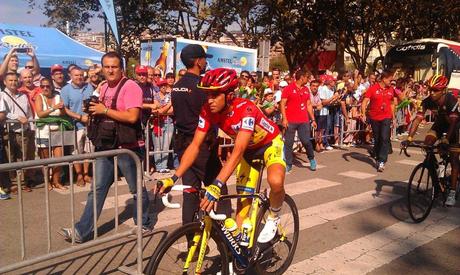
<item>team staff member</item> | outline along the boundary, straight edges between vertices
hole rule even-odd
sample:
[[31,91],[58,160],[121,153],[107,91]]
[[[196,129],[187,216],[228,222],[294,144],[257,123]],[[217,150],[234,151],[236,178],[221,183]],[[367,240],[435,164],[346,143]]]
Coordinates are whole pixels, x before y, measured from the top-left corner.
[[315,171],[317,165],[314,157],[313,146],[311,142],[311,135],[310,118],[315,129],[317,127],[310,98],[310,90],[305,86],[308,82],[311,75],[306,71],[300,70],[295,73],[295,81],[288,85],[282,92],[280,108],[283,119],[282,123],[285,130],[285,143],[286,169],[288,173],[292,169],[293,155],[292,148],[296,131],[302,144],[306,150],[310,165],[310,170]]
[[[176,131],[175,142],[174,146],[180,162],[187,146],[192,142],[195,131],[198,125],[199,115],[202,107],[206,101],[206,94],[201,90],[197,88],[201,78],[200,74],[204,74],[207,63],[206,58],[212,58],[212,55],[206,54],[202,46],[195,44],[190,44],[183,48],[180,58],[187,70],[186,72],[174,86],[172,92],[172,103],[174,111]],[[203,181],[206,186],[212,183],[222,167],[218,157],[217,150],[216,134],[215,131],[210,131],[207,136],[206,141],[200,147],[196,162],[182,175],[182,180],[184,184],[200,188]],[[193,221],[195,212],[198,212],[200,200],[198,194],[189,192],[186,190],[183,195],[182,220],[184,225],[185,224]]]
[[381,75],[380,81],[369,87],[364,96],[361,108],[361,114],[363,122],[366,122],[366,108],[369,103],[369,117],[374,137],[374,156],[376,159],[377,172],[383,172],[384,170],[390,148],[390,140],[391,126],[394,113],[392,111],[392,103],[394,98],[397,97],[401,100],[405,99],[402,93],[398,94],[390,84],[393,79],[393,73],[389,71],[384,71]]

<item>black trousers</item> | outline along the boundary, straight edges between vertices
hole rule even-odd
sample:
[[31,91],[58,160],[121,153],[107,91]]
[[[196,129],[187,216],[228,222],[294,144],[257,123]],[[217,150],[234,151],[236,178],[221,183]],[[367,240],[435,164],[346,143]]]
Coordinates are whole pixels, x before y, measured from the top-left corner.
[[[213,180],[216,178],[222,167],[221,163],[218,157],[218,143],[212,144],[208,142],[204,142],[199,149],[199,154],[193,165],[186,171],[182,177],[182,183],[185,185],[189,185],[199,189],[201,188],[201,183],[203,182],[205,186],[212,184]],[[199,194],[195,193],[183,192],[182,223],[186,224],[194,221],[195,215],[199,209],[199,205],[200,201]],[[178,133],[175,137],[175,150],[178,155],[180,162],[186,149],[193,139],[193,136]],[[229,217],[231,214],[231,202],[228,200],[223,202],[218,203],[217,213],[224,213]],[[221,191],[223,195],[229,193],[226,184]]]
[[390,141],[391,129],[391,119],[386,119],[378,121],[370,119],[370,121],[373,133],[374,139],[374,155],[378,163],[379,162],[387,162],[388,155],[391,145]]
[[314,155],[313,146],[311,142],[311,131],[309,123],[289,123],[284,137],[285,139],[285,148],[284,146],[286,162],[287,166],[292,166],[293,158],[293,145],[296,131],[302,144],[306,150],[308,159],[310,160],[314,159]]

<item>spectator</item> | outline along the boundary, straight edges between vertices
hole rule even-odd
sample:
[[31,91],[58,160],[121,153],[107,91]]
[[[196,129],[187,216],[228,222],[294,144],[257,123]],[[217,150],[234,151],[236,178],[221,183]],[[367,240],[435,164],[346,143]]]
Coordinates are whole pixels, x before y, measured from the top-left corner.
[[264,89],[264,95],[263,100],[259,106],[265,115],[270,119],[276,123],[280,122],[280,120],[281,116],[278,108],[278,104],[275,100],[273,91],[269,88]]
[[[318,124],[320,120],[320,111],[322,108],[322,102],[320,96],[318,92],[319,85],[319,81],[313,79],[310,83],[310,87],[311,95],[310,95],[312,106],[314,113],[314,117]],[[315,149],[317,152],[321,152],[324,148],[322,144],[321,137],[321,133],[317,128],[314,132],[315,140]]]
[[252,71],[250,74],[250,76],[253,78],[254,82],[254,83],[258,83],[258,78],[259,78],[257,73],[256,71]]
[[[133,151],[143,160],[144,155],[142,136],[141,123],[140,119],[142,103],[142,91],[136,83],[131,80],[121,83],[122,79],[126,79],[123,75],[123,61],[121,56],[114,52],[108,52],[101,59],[102,71],[107,82],[101,88],[100,103],[91,103],[89,110],[92,116],[96,115],[115,122],[123,122],[125,126],[136,131],[129,139],[137,139],[137,141],[131,144],[120,144],[120,148],[125,148]],[[104,205],[105,199],[110,187],[114,181],[114,166],[113,157],[102,157],[96,159],[96,176],[95,189],[90,189],[84,211],[79,221],[75,225],[75,232],[70,228],[62,228],[61,233],[69,242],[72,238],[72,234],[75,233],[75,240],[79,243],[89,240],[95,225],[93,213],[94,202],[96,204],[98,218]],[[148,214],[149,199],[145,187],[143,187],[142,194],[142,198],[137,198],[137,185],[136,172],[134,160],[125,154],[118,156],[118,168],[125,177],[130,191],[133,196],[135,206],[137,199],[142,199],[142,221],[137,221],[137,207],[134,207],[133,215],[134,223],[141,222],[143,230],[147,231],[151,231],[151,224]],[[119,88],[119,93],[116,99],[116,109],[112,109],[112,100],[116,93]],[[93,192],[96,192],[96,202],[93,199]],[[96,151],[104,150],[96,146]],[[87,121],[88,117],[86,115],[83,120]]]
[[296,72],[295,77],[296,81],[288,85],[283,91],[280,106],[283,122],[282,122],[285,132],[285,145],[286,171],[288,172],[292,170],[293,158],[293,153],[292,149],[296,131],[302,144],[306,150],[308,158],[310,162],[310,170],[315,171],[317,165],[314,156],[313,147],[311,141],[311,131],[310,120],[311,118],[313,128],[317,127],[310,98],[310,93],[307,87],[305,87],[310,77],[310,73],[306,71],[300,70]]
[[35,102],[37,97],[41,92],[41,90],[39,86],[35,86],[33,80],[33,76],[31,70],[27,69],[23,69],[20,74],[20,80],[22,84],[18,91],[27,95],[31,109],[33,113],[34,116],[35,114]]
[[15,73],[17,73],[19,65],[19,61],[17,56],[16,53],[17,49],[16,48],[12,48],[3,58],[3,62],[0,66],[0,76],[1,86],[2,90],[5,86],[4,85],[4,78],[5,74],[10,72]]
[[178,76],[176,82],[180,80],[185,74],[187,71],[187,70],[183,68],[178,71]]
[[31,57],[31,60],[27,61],[25,65],[25,69],[27,69],[31,71],[33,78],[33,84],[38,87],[40,85],[40,81],[43,77],[40,73],[40,68],[38,60],[35,55],[33,48],[28,48],[26,53]]
[[366,92],[361,107],[361,114],[363,121],[366,121],[366,108],[369,103],[369,117],[374,137],[374,146],[373,155],[376,160],[377,171],[382,172],[384,171],[385,165],[390,147],[390,138],[391,124],[395,114],[392,111],[392,104],[393,98],[397,96],[401,100],[405,99],[402,94],[397,94],[390,84],[393,77],[393,73],[385,70],[381,75],[381,80],[370,87]]
[[356,133],[353,133],[356,129],[358,114],[359,114],[357,109],[356,102],[354,96],[353,83],[347,82],[345,85],[345,92],[342,97],[340,102],[341,106],[342,116],[344,120],[344,130],[352,132],[348,133],[344,135],[343,143],[347,146],[354,146]]
[[[71,71],[75,68],[80,68],[75,64],[69,64],[67,68],[67,73],[69,77],[71,75]],[[70,78],[67,82],[67,84],[70,84],[72,80]]]
[[279,85],[279,89],[277,90],[275,90],[274,94],[275,102],[279,103],[281,100],[282,90],[283,92],[284,88],[288,86],[288,82],[287,82],[283,80],[284,81],[281,81]]
[[[175,83],[175,78],[174,73],[170,73],[172,72],[168,73],[167,73],[165,77],[166,82],[169,89],[171,90]],[[169,92],[171,92],[170,90]]]
[[147,122],[151,115],[153,110],[157,108],[158,106],[154,104],[154,96],[156,93],[151,83],[148,82],[148,66],[139,65],[135,67],[136,78],[136,82],[142,90],[143,94],[142,117],[142,122],[145,128],[147,126]]
[[[20,121],[10,125],[8,134],[6,133],[5,138],[9,141],[7,144],[6,152],[10,152],[11,155],[9,161],[11,162],[29,160],[33,160],[35,157],[35,150],[34,135],[30,128],[29,120],[33,118],[32,112],[27,95],[18,91],[18,78],[17,74],[13,72],[10,72],[5,75],[4,80],[5,89],[3,95],[7,119]],[[27,169],[25,172],[25,183],[22,187],[23,191],[30,192],[32,191],[31,187],[36,183],[32,180],[36,171],[32,169]],[[25,159],[22,158],[24,154]],[[18,181],[23,179],[17,179]]]
[[[199,122],[199,116],[202,107],[206,101],[206,94],[196,86],[200,83],[200,74],[205,72],[207,63],[206,58],[213,57],[206,53],[200,45],[190,44],[183,48],[180,57],[187,70],[186,74],[174,85],[172,92],[172,105],[174,109],[176,132],[174,148],[179,157],[180,162],[186,149],[193,139],[194,134]],[[214,141],[216,136],[216,132],[210,131],[204,146],[197,148],[200,151],[198,157],[191,168],[186,171],[182,178],[183,182],[200,189],[202,181],[207,186],[211,184],[220,171],[222,166],[217,154],[218,143]],[[199,208],[200,199],[198,194],[183,192],[182,223],[184,224],[192,222],[195,214]],[[217,205],[220,208],[226,208],[225,203]],[[227,207],[231,210],[231,206],[227,203]],[[223,193],[227,192],[226,188]]]
[[322,109],[320,110],[319,131],[322,137],[322,144],[326,150],[331,150],[333,149],[329,144],[328,138],[329,134],[329,129],[332,127],[333,123],[330,110],[331,105],[338,99],[339,99],[339,95],[335,94],[333,90],[334,84],[334,80],[331,76],[323,75],[323,84],[319,88],[319,95],[322,102]]
[[[87,99],[93,94],[93,90],[92,86],[84,81],[83,73],[84,73],[82,69],[78,67],[74,67],[70,72],[71,82],[61,89],[61,97],[64,104],[66,114],[74,119],[76,127],[76,138],[74,151],[73,154],[82,154],[90,151],[87,144],[87,133],[86,128],[81,121],[84,114],[82,107],[83,107],[83,100]],[[91,178],[89,175],[89,163],[85,162],[83,166],[79,163],[75,163],[74,165],[77,176],[77,185],[82,187],[91,182]]]
[[158,82],[161,81],[162,74],[160,69],[156,68],[152,68],[151,70],[152,74],[150,75],[152,75],[152,79],[151,84],[157,86],[158,86]]
[[51,66],[50,70],[53,83],[54,91],[58,93],[60,93],[62,88],[66,85],[65,79],[62,66],[58,64],[56,64]]
[[[168,87],[168,80],[164,80],[159,82],[160,92],[154,96],[154,104],[159,107],[153,112],[155,116],[153,122],[153,133],[154,131],[153,139],[154,147],[156,151],[165,151],[169,150],[170,143],[171,141],[174,128],[173,121],[171,117],[173,110],[171,100],[171,91]],[[169,173],[170,171],[167,167],[168,157],[169,153],[157,153],[155,156],[155,165],[157,170],[161,173]]]
[[100,76],[100,70],[102,69],[95,64],[87,70],[87,74],[88,78],[87,80],[89,84],[93,87],[93,90],[96,90],[99,84],[102,80]]
[[[6,110],[2,94],[4,93],[0,93],[0,164],[7,163],[7,159],[5,158],[6,154],[5,150],[4,137],[5,130],[4,129],[4,123],[6,119]],[[9,194],[11,186],[11,182],[10,180],[9,173],[7,172],[0,172],[0,200],[5,200],[10,199],[10,194]]]
[[[58,118],[63,116],[64,112],[64,105],[58,93],[54,92],[51,81],[44,77],[40,82],[41,93],[37,97],[35,104],[37,124],[36,135],[36,141],[38,149],[38,153],[41,159],[44,159],[52,157],[63,157],[63,146],[53,146],[51,134],[53,132],[59,132],[60,128],[66,123],[71,126],[70,122]],[[51,190],[54,188],[64,190],[69,189],[61,183],[61,178],[62,166],[54,166],[52,169],[51,182],[47,189]]]

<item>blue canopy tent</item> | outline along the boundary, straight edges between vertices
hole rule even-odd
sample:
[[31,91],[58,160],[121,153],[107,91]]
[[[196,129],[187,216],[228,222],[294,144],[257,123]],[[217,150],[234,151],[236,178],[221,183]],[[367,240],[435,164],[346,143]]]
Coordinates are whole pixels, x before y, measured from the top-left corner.
[[[101,58],[104,53],[91,48],[74,40],[55,28],[38,27],[25,25],[21,25],[0,23],[0,62],[3,62],[3,56],[13,47],[20,49],[31,47],[34,48],[35,52],[41,68],[49,68],[55,64],[61,64],[64,68],[71,64],[75,64],[85,69],[95,63],[99,64]],[[20,68],[31,58],[24,53],[18,52]]]

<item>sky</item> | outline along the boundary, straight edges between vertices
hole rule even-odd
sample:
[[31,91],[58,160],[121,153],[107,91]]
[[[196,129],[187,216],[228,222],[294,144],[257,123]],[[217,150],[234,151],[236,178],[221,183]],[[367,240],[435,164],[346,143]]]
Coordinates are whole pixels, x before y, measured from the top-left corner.
[[[32,10],[28,5],[27,1],[23,0],[0,0],[0,22],[3,23],[19,24],[37,26],[43,25],[47,23],[48,19],[43,13],[43,10],[39,7],[42,6],[45,0],[36,0],[37,6]],[[93,18],[89,26],[93,31],[102,32],[104,31],[103,20],[98,18]],[[30,14],[26,13],[30,10]]]

